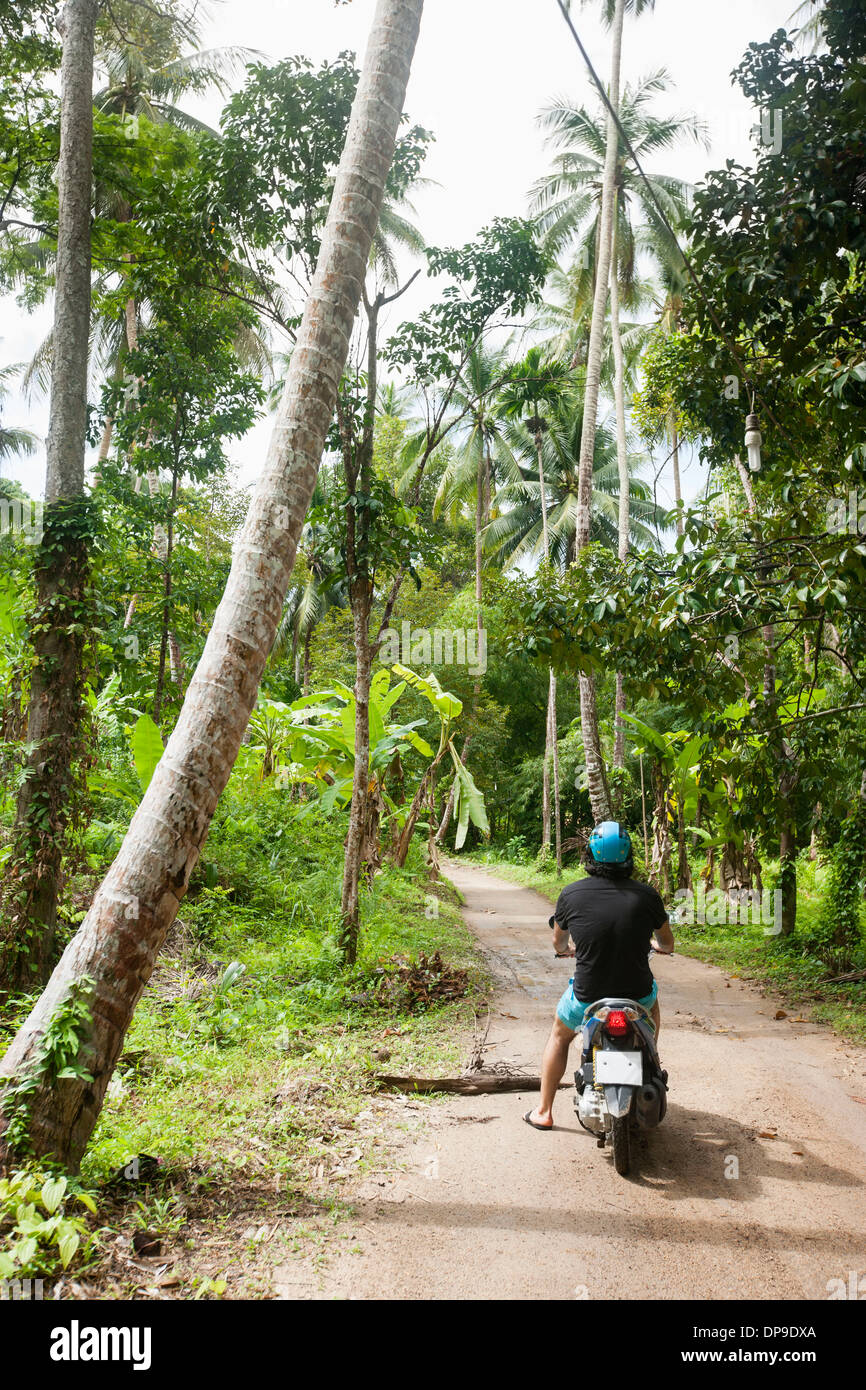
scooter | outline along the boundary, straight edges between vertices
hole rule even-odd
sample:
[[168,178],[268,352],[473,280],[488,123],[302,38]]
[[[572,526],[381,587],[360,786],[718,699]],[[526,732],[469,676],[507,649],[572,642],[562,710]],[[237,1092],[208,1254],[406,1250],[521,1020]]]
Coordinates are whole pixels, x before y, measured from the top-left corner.
[[668,1073],[660,1067],[651,1015],[638,1001],[622,998],[602,998],[587,1008],[582,1031],[581,1068],[575,1072],[575,1109],[580,1125],[596,1136],[599,1149],[610,1143],[616,1172],[626,1176],[631,1166],[632,1136],[634,1129],[651,1129],[661,1123],[667,1108]]

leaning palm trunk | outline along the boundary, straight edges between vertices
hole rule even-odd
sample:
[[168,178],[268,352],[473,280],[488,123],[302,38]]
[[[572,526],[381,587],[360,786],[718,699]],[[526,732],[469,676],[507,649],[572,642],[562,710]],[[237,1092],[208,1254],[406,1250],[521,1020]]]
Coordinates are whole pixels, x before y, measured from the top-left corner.
[[[117,857],[75,939],[70,943],[44,992],[0,1065],[0,1075],[10,1078],[32,1077],[36,1086],[28,1096],[26,1127],[34,1155],[52,1154],[64,1165],[76,1167],[86,1147],[135,1007],[150,977],[159,949],[185,895],[215,809],[238,753],[278,625],[304,520],[333,411],[392,157],[424,0],[380,0],[322,241],[319,262],[300,328],[265,465],[237,544],[227,587],[172,736]],[[54,1077],[39,1051],[48,1026],[71,995],[85,1000],[90,1019],[79,1031],[78,1065],[86,1076]],[[11,1150],[0,1138],[0,1168],[11,1161]]]
[[61,126],[57,181],[59,198],[51,392],[43,537],[35,554],[36,608],[33,618],[35,663],[30,682],[27,770],[18,799],[13,855],[7,870],[14,906],[0,946],[0,986],[29,990],[47,979],[54,954],[58,897],[61,889],[64,841],[82,718],[81,685],[85,624],[82,617],[88,572],[85,467],[88,348],[91,300],[92,82],[97,0],[69,0],[62,15]]
[[[629,547],[630,507],[630,484],[627,447],[625,405],[625,381],[624,358],[621,332],[615,207],[610,280],[612,341],[615,373],[614,381],[619,489],[618,522],[618,555],[621,562],[627,558]],[[625,725],[622,717],[627,707],[622,673],[616,673],[614,767],[619,770],[625,765]]]
[[[588,544],[590,533],[594,451],[598,414],[604,331],[612,254],[616,164],[618,149],[618,129],[612,114],[608,113],[597,268],[587,361],[579,472],[575,551],[577,557]],[[599,732],[594,676],[580,675],[581,718],[589,792],[593,817],[597,822],[613,817]],[[614,111],[618,111],[625,0],[616,0],[613,24],[613,46],[609,99]]]

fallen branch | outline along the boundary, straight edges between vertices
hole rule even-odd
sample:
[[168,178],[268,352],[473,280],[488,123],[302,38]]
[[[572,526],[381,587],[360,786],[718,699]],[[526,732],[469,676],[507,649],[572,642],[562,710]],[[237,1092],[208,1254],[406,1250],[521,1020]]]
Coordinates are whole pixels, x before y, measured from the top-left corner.
[[852,983],[866,980],[866,970],[856,970],[835,977],[829,978],[821,982],[822,984],[841,983]]
[[[522,1076],[514,1074],[493,1074],[475,1073],[469,1077],[431,1078],[411,1076],[392,1076],[377,1074],[375,1080],[379,1088],[418,1093],[446,1092],[467,1095],[508,1092],[537,1091],[541,1089],[541,1078],[537,1076]],[[561,1083],[559,1089],[567,1088],[570,1083]]]

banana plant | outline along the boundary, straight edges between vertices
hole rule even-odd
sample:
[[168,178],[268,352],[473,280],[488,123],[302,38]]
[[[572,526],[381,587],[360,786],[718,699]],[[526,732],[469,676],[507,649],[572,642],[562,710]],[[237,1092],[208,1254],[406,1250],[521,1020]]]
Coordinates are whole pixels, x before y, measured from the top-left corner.
[[398,664],[393,667],[394,672],[429,701],[440,720],[440,739],[437,753],[416,793],[400,837],[396,858],[398,865],[404,863],[413,831],[426,792],[438,765],[447,752],[451,755],[455,770],[455,790],[454,813],[457,824],[455,848],[459,850],[465,842],[470,822],[475,825],[485,836],[489,835],[489,825],[483,795],[477,787],[468,769],[462,762],[453,739],[453,727],[463,711],[462,702],[455,696],[443,690],[434,673],[425,678]]
[[[115,675],[97,696],[91,689],[86,691],[86,700],[94,720],[103,737],[117,736],[123,727],[129,742],[129,748],[138,783],[138,787],[112,772],[95,770],[87,776],[90,790],[115,796],[135,809],[146,791],[164,751],[164,743],[158,727],[148,713],[140,713],[131,707],[130,698],[117,695],[120,677]],[[123,726],[120,719],[124,713],[138,715],[133,726]]]
[[[398,831],[394,853],[396,863],[402,864],[435,769],[449,753],[454,761],[458,787],[458,848],[464,843],[470,821],[486,835],[489,831],[483,797],[459,758],[451,734],[463,711],[462,701],[442,688],[434,674],[424,677],[404,666],[379,669],[371,684],[369,704],[370,740],[370,768],[368,838],[377,832],[383,810]],[[281,784],[304,785],[318,794],[303,802],[297,814],[307,814],[315,808],[326,814],[348,807],[352,793],[355,747],[355,695],[349,687],[334,681],[330,688],[285,704],[262,698],[250,722],[250,752],[260,760],[260,777],[275,776]],[[439,723],[438,749],[418,732],[427,722],[424,718],[400,723],[393,718],[394,707],[410,686],[428,702]],[[403,776],[403,759],[411,749],[429,763],[407,811],[388,794],[386,779]],[[378,847],[370,846],[366,862],[373,862]],[[392,671],[399,681],[392,686]]]
[[[669,867],[672,850],[670,839],[670,824],[676,819],[678,838],[678,887],[688,889],[693,885],[686,851],[685,836],[687,823],[696,818],[699,801],[704,792],[701,782],[701,768],[708,741],[705,735],[693,735],[687,730],[660,732],[634,715],[623,714],[623,718],[637,731],[643,741],[632,749],[636,755],[649,754],[651,761],[651,780],[655,801],[652,871],[664,894],[670,893]],[[699,829],[691,825],[692,833],[703,834]],[[675,805],[672,813],[671,799]]]

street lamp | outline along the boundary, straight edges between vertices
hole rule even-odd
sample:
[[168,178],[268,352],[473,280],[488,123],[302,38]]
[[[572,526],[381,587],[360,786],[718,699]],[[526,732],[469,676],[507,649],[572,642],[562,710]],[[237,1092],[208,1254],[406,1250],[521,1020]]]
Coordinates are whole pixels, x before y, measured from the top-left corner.
[[755,474],[761,471],[762,461],[761,453],[763,440],[757,415],[751,412],[747,417],[746,424],[745,444],[748,454],[749,470]]

